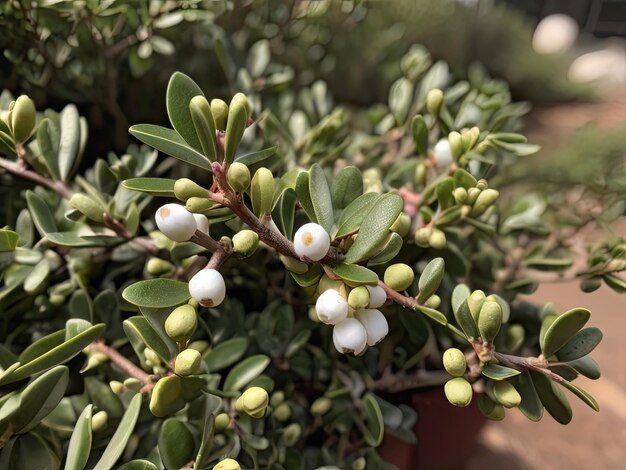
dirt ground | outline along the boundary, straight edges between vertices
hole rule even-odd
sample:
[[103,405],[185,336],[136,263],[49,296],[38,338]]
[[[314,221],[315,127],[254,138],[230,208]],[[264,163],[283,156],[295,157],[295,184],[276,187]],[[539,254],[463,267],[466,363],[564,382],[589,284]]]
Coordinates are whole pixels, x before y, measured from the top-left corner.
[[[504,421],[488,424],[483,430],[474,455],[466,467],[470,470],[499,469],[539,469],[543,470],[564,469],[573,470],[594,469],[626,469],[626,365],[626,341],[623,335],[626,330],[626,295],[620,295],[605,287],[591,294],[581,293],[577,282],[543,285],[530,299],[539,302],[552,301],[560,313],[574,307],[587,307],[593,312],[589,325],[599,327],[604,333],[603,341],[592,354],[604,372],[598,381],[581,378],[576,381],[597,399],[601,410],[597,414],[570,393],[574,417],[568,426],[559,425],[548,414],[538,423],[529,422],[518,410],[509,411]],[[535,139],[541,141],[548,136],[562,138],[574,129],[591,122],[603,127],[609,127],[626,122],[626,89],[620,88],[605,103],[569,105],[540,109],[532,116]],[[616,226],[616,233],[626,237],[626,220]]]

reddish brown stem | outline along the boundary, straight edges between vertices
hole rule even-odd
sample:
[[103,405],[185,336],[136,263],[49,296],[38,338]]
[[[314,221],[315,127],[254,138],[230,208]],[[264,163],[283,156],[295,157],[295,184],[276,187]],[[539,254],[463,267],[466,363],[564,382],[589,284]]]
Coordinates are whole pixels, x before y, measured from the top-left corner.
[[55,181],[39,174],[24,167],[18,163],[0,157],[0,167],[10,173],[21,178],[26,179],[48,188],[56,192],[64,198],[67,199],[71,198],[74,193],[68,185],[61,181]]
[[108,346],[102,341],[91,342],[90,349],[101,352],[107,355],[112,362],[127,374],[141,381],[144,385],[152,383],[153,377],[140,368],[112,347]]

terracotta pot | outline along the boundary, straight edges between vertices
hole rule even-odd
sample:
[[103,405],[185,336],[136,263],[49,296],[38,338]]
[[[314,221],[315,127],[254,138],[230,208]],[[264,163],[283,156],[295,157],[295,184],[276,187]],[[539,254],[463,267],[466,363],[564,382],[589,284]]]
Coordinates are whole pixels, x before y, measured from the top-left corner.
[[475,400],[466,408],[455,407],[448,402],[441,388],[415,394],[411,399],[418,416],[414,429],[417,437],[417,444],[408,444],[391,436],[387,436],[379,449],[381,456],[388,462],[394,465],[400,470],[449,470],[462,468],[472,453],[479,433],[486,420],[479,410]]

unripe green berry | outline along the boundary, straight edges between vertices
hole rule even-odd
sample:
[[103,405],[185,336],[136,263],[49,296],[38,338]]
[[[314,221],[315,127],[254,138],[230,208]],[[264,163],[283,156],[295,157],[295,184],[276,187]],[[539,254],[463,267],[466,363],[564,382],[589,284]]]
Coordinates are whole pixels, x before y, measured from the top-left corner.
[[210,103],[210,107],[215,121],[216,129],[220,131],[225,131],[226,127],[229,108],[227,103],[220,99],[213,99]]
[[192,197],[196,197],[206,199],[208,195],[208,191],[200,186],[190,179],[186,178],[180,178],[175,182],[174,189],[174,193],[176,198],[184,202],[185,202]]
[[316,323],[321,323],[321,321],[318,316],[316,311],[315,306],[311,306],[308,310],[308,316],[310,320]]
[[414,279],[414,273],[410,266],[403,263],[398,263],[390,266],[385,270],[384,279],[385,284],[395,291],[404,291],[411,285]]
[[282,443],[287,447],[291,447],[295,445],[299,440],[301,436],[302,432],[301,426],[297,423],[292,423],[284,428],[281,438]]
[[310,410],[313,415],[318,416],[322,416],[326,414],[332,407],[332,400],[327,397],[320,397],[314,401],[311,405]]
[[173,269],[173,265],[169,262],[160,258],[151,257],[146,264],[146,270],[148,274],[155,276],[159,276],[169,272]]
[[[213,201],[204,197],[195,197],[195,196],[187,199],[185,207],[189,212],[194,213],[203,213],[211,209],[214,205]],[[197,228],[197,221],[196,226]]]
[[485,293],[481,290],[477,290],[472,292],[468,298],[467,301],[470,312],[475,322],[478,323],[479,314],[483,304],[486,298]]
[[168,316],[165,322],[165,330],[168,336],[178,343],[183,343],[189,340],[196,330],[198,321],[196,309],[190,305],[186,304],[178,307]]
[[291,410],[288,404],[286,403],[282,403],[274,409],[272,415],[277,421],[282,422],[286,421],[290,418],[291,414]]
[[462,187],[461,187],[454,189],[453,196],[454,198],[457,203],[458,204],[462,204],[466,202],[468,197],[468,193],[466,189]]
[[102,223],[104,219],[104,214],[107,208],[87,195],[80,193],[76,193],[69,199],[69,206],[77,210],[91,220],[100,223]]
[[450,143],[450,147],[453,155],[456,160],[461,154],[463,150],[463,146],[462,139],[460,133],[456,132],[457,131],[453,131],[448,134],[448,140]]
[[217,432],[223,431],[228,428],[229,425],[231,420],[230,416],[226,413],[221,413],[216,416],[214,425]]
[[476,188],[481,189],[479,190],[483,191],[488,188],[488,184],[486,180],[484,179],[479,179],[476,184]]
[[462,377],[466,371],[467,365],[465,356],[462,351],[456,348],[449,348],[444,352],[443,357],[443,364],[446,371],[451,375],[457,377]]
[[443,231],[437,229],[433,229],[428,241],[429,245],[434,249],[440,250],[445,248],[447,242],[445,234]]
[[418,246],[426,248],[429,247],[429,240],[432,233],[432,229],[428,227],[422,227],[415,232],[414,238],[415,242]]
[[126,389],[123,383],[118,381],[113,380],[109,382],[109,385],[114,394],[120,394],[125,393]]
[[202,357],[200,353],[194,349],[185,349],[177,355],[175,362],[175,374],[182,376],[187,376],[193,374],[198,370],[202,360]]
[[348,296],[348,305],[355,310],[365,308],[369,305],[370,299],[369,290],[364,286],[360,286],[351,290]]
[[401,213],[396,220],[390,227],[390,231],[397,233],[403,238],[407,236],[409,232],[411,225],[411,218],[405,213]]
[[132,377],[125,380],[124,379],[123,385],[128,389],[137,392],[142,388],[143,384],[140,380],[133,377]]
[[27,95],[21,95],[16,100],[11,113],[11,129],[16,143],[24,143],[30,136],[35,128],[36,120],[36,112],[34,103]]
[[493,389],[493,394],[496,401],[502,405],[507,408],[511,408],[519,406],[521,402],[521,396],[512,384],[505,380],[494,382]]
[[227,173],[227,180],[229,185],[235,192],[242,193],[246,191],[250,185],[251,181],[251,174],[249,168],[245,164],[238,162],[233,162],[229,167]]
[[241,470],[241,468],[239,464],[236,460],[230,458],[226,458],[217,463],[213,468],[213,470]]
[[434,294],[428,298],[424,304],[425,306],[430,308],[437,309],[441,304],[441,299],[438,295]]
[[456,377],[445,383],[444,390],[447,399],[453,406],[464,407],[468,406],[471,401],[473,393],[471,384],[465,379],[461,377]]
[[176,375],[170,375],[172,376],[161,377],[156,383],[152,392],[150,403],[150,410],[155,417],[163,417],[169,413],[173,404],[180,398],[182,390],[182,383],[180,377]]
[[257,233],[251,230],[245,229],[237,233],[232,237],[232,243],[234,252],[244,256],[248,256],[254,253],[257,248],[259,244],[259,237]]
[[270,400],[266,390],[260,387],[250,387],[237,399],[236,408],[254,418],[261,418],[265,413]]
[[490,300],[486,300],[481,308],[478,320],[478,327],[482,340],[488,343],[492,343],[499,331],[502,324],[503,317],[502,310],[498,302]]
[[427,93],[426,100],[426,107],[429,113],[435,116],[438,116],[442,105],[444,96],[442,90],[438,89],[432,89]]
[[97,412],[92,416],[91,421],[91,426],[92,432],[99,432],[107,426],[108,420],[108,413],[103,410]]

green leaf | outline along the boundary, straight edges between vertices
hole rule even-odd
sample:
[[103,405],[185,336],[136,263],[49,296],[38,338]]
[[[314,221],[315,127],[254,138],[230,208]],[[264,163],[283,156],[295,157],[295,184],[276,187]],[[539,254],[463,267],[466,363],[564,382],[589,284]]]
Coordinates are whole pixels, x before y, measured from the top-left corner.
[[411,123],[411,128],[412,134],[416,149],[416,153],[419,155],[426,155],[428,148],[428,127],[422,115],[416,115],[413,119]]
[[558,351],[557,356],[559,361],[566,362],[575,360],[583,357],[592,352],[602,339],[603,335],[599,329],[594,327],[586,328],[579,331]]
[[139,281],[125,288],[122,294],[123,298],[130,303],[142,307],[159,308],[179,305],[187,301],[190,297],[188,283],[167,279],[158,278]]
[[496,364],[485,364],[481,369],[482,374],[491,379],[498,381],[510,378],[520,374],[521,372],[517,370]]
[[123,321],[123,327],[125,332],[129,338],[133,335],[141,340],[145,346],[155,351],[164,362],[167,363],[172,359],[172,355],[168,346],[154,330],[149,323],[147,319],[141,316],[135,316]]
[[265,149],[249,153],[235,158],[235,162],[238,162],[250,166],[263,161],[271,157],[276,153],[277,147],[273,146]]
[[170,418],[165,420],[160,430],[158,438],[158,444],[159,454],[167,470],[177,470],[183,467],[192,460],[195,448],[193,435],[187,426],[182,422],[175,418]]
[[590,379],[595,380],[599,379],[601,375],[601,371],[599,366],[595,360],[588,356],[586,356],[579,359],[569,362],[568,365],[575,369],[579,373]]
[[268,356],[259,354],[248,357],[232,368],[225,380],[223,390],[226,392],[239,391],[246,385],[264,371],[270,362],[270,358]]
[[599,407],[597,402],[589,393],[577,386],[566,380],[558,382],[573,393],[591,408],[598,413]]
[[467,171],[459,167],[454,173],[453,178],[455,188],[461,187],[467,189],[472,188],[476,186],[477,182],[476,178]]
[[40,123],[37,130],[37,144],[46,166],[53,179],[62,179],[59,172],[58,153],[58,140],[57,131],[50,128],[54,125],[50,119],[44,118]]
[[368,445],[372,447],[378,447],[382,442],[384,435],[384,421],[380,407],[375,397],[371,392],[367,392],[363,397],[362,401],[364,410],[364,415],[366,423],[366,432],[363,437]]
[[48,260],[44,258],[37,264],[24,280],[23,287],[25,292],[30,295],[34,295],[39,293],[44,290],[47,286],[50,273],[50,265]]
[[442,325],[447,325],[448,322],[446,316],[442,313],[435,309],[419,305],[415,308],[436,322]]
[[80,236],[75,232],[50,232],[45,234],[45,238],[51,243],[55,245],[78,248],[99,247],[113,246],[118,245],[126,241],[126,239],[116,236],[106,236],[102,235],[88,236]]
[[435,293],[439,287],[443,279],[445,272],[445,263],[442,257],[438,257],[430,261],[424,269],[421,274],[418,282],[419,294],[417,299],[419,303],[423,303]]
[[354,287],[365,284],[376,285],[379,279],[377,274],[366,267],[355,264],[349,264],[337,263],[332,267],[332,271],[338,276],[346,282],[349,286]]
[[58,167],[61,180],[67,180],[70,173],[76,162],[79,150],[79,146],[81,138],[80,119],[78,111],[75,105],[69,104],[60,112],[60,136],[58,152]]
[[157,466],[153,463],[147,460],[141,459],[135,459],[124,464],[117,469],[120,470],[158,470]]
[[165,322],[173,309],[170,307],[159,308],[141,307],[139,309],[142,314],[149,323],[152,329],[158,335],[169,350],[169,358],[174,357],[178,352],[176,344],[167,334],[165,330]]
[[556,318],[546,331],[541,344],[541,348],[543,355],[547,358],[551,357],[557,352],[585,325],[589,319],[591,314],[588,310],[581,308],[575,308],[564,313]]
[[345,259],[346,263],[351,264],[359,262],[371,256],[372,252],[386,237],[391,226],[395,221],[403,209],[403,200],[398,194],[384,194],[364,218],[355,241],[346,254]]
[[19,235],[15,232],[10,230],[4,229],[0,229],[0,252],[10,252],[15,250],[17,246],[17,243],[19,239]]
[[155,125],[147,124],[139,124],[130,127],[129,131],[132,135],[144,143],[166,154],[185,162],[199,167],[212,172],[211,163],[205,156],[188,145],[180,135],[174,130]]
[[226,162],[231,163],[240,144],[247,124],[248,116],[246,108],[242,100],[232,100],[229,106],[229,110],[224,138],[224,158]]
[[378,201],[381,197],[378,193],[370,192],[360,196],[349,204],[343,211],[338,223],[338,227],[339,227],[335,236],[337,238],[345,236],[359,228],[365,216]]
[[618,293],[626,293],[626,280],[625,280],[618,276],[613,274],[607,274],[602,277],[606,284],[613,290]]
[[25,363],[32,361],[49,351],[51,349],[63,343],[65,339],[66,330],[63,329],[45,336],[37,340],[22,351],[18,358],[20,362]]
[[204,96],[203,92],[197,84],[188,76],[180,72],[175,72],[171,77],[169,81],[166,93],[166,99],[167,111],[171,124],[178,134],[194,149],[201,153],[202,147],[196,133],[189,107],[190,102],[192,98],[198,95]]
[[534,386],[529,372],[525,371],[520,374],[511,378],[511,381],[522,398],[519,408],[522,413],[529,419],[536,422],[542,419],[544,408]]
[[203,96],[195,96],[189,104],[189,109],[197,136],[199,140],[204,154],[209,160],[214,161],[217,159],[217,148],[216,127],[214,118],[208,100]]
[[281,231],[285,237],[291,240],[293,236],[293,230],[295,215],[295,208],[297,200],[297,196],[295,190],[288,188],[282,194],[280,203],[277,205],[279,212],[277,219],[277,223]]
[[464,284],[458,284],[454,289],[452,293],[451,302],[452,309],[455,314],[461,306],[462,303],[467,300],[471,293],[469,288]]
[[555,420],[561,424],[568,424],[572,418],[572,409],[567,399],[559,387],[549,378],[545,374],[531,370],[530,374],[537,394],[546,410]]
[[49,232],[57,232],[57,226],[53,215],[45,201],[38,195],[32,191],[28,190],[26,194],[27,205],[36,228],[42,237],[46,235]]
[[194,462],[194,470],[204,469],[210,459],[210,452],[213,445],[215,414],[220,408],[221,404],[221,399],[211,394],[205,394],[205,397],[203,405],[203,428],[200,448]]
[[244,337],[237,338],[232,338],[219,344],[207,353],[204,359],[208,369],[211,372],[215,372],[230,366],[238,361],[244,356],[249,344],[248,339]]
[[142,399],[142,395],[138,393],[133,396],[128,407],[121,420],[117,429],[111,438],[105,450],[100,459],[94,466],[94,470],[109,470],[113,468],[115,464],[122,454],[132,434],[141,409]]
[[[65,341],[19,367],[12,373],[4,376],[0,378],[0,385],[3,385],[15,382],[32,375],[45,371],[57,365],[68,361],[79,353],[92,342],[102,335],[105,329],[105,324],[98,324],[79,334],[68,341]],[[64,338],[65,334],[65,329],[54,334]]]
[[335,209],[344,209],[352,202],[362,195],[363,191],[363,182],[361,173],[359,169],[353,166],[347,166],[337,173],[333,179],[332,184],[332,204]]
[[436,195],[442,210],[448,209],[456,204],[453,194],[454,188],[454,182],[451,177],[447,177],[439,182],[436,187]]
[[330,232],[334,221],[332,197],[324,172],[319,164],[315,163],[310,169],[309,184],[309,192],[311,196],[311,200],[318,224],[322,226],[327,232]]
[[386,264],[396,257],[402,248],[404,241],[402,237],[397,232],[391,232],[388,236],[381,250],[368,260],[367,266],[376,266]]
[[471,338],[476,338],[480,336],[480,333],[477,326],[475,321],[471,314],[468,303],[466,298],[454,312],[454,316],[457,323],[461,328],[466,335]]
[[84,409],[76,422],[68,447],[65,466],[65,470],[81,470],[85,468],[89,457],[92,443],[92,435],[91,422],[93,405],[89,404]]
[[122,186],[130,190],[144,192],[154,196],[170,197],[174,197],[174,188],[175,180],[166,178],[153,178],[144,177],[140,178],[134,178],[128,179],[122,182]]
[[[78,318],[71,318],[66,322],[65,337],[65,341],[68,341],[82,333],[92,327],[92,323],[84,319]],[[75,291],[78,292],[85,292],[83,291]],[[89,311],[88,314],[90,316]]]
[[[60,468],[60,462],[58,457],[54,451],[50,448],[44,439],[37,434],[33,433],[28,433],[18,437],[15,441],[10,441],[3,451],[0,457],[0,468],[29,469],[47,469],[56,470]],[[5,454],[7,458],[11,463],[5,461]]]

